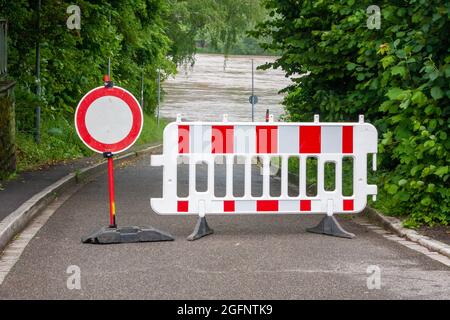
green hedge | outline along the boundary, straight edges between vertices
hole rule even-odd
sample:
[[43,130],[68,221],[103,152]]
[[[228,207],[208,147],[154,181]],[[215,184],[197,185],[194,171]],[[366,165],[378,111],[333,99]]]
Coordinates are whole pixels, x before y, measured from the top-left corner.
[[376,176],[380,194],[376,205],[387,214],[408,215],[407,226],[413,227],[423,224],[431,225],[438,223],[446,225],[450,222],[450,186],[449,182],[450,144],[449,136],[450,118],[449,91],[450,63],[448,30],[450,30],[450,2],[434,0],[380,1],[376,4],[381,8],[381,29],[369,29],[366,23],[369,15],[365,12],[372,3],[368,1],[302,1],[266,0],[265,5],[271,12],[271,19],[258,26],[254,34],[262,39],[271,38],[263,47],[283,52],[282,56],[274,63],[265,67],[280,67],[296,80],[294,84],[286,89],[287,95],[284,101],[289,121],[311,121],[313,113],[320,113],[322,121],[356,121],[358,113],[363,115],[378,128],[380,134],[379,153],[379,171]]
[[[42,108],[42,117],[50,121],[52,117],[61,115],[70,120],[78,102],[87,91],[102,84],[102,76],[107,73],[108,58],[111,58],[111,77],[115,83],[130,90],[136,97],[140,96],[141,77],[144,72],[145,111],[151,114],[156,104],[157,90],[156,80],[158,68],[163,70],[163,74],[169,75],[176,73],[176,65],[168,56],[172,42],[164,30],[169,22],[165,20],[171,8],[166,0],[134,0],[112,1],[103,0],[93,1],[82,0],[75,2],[67,0],[42,0],[40,41],[41,47],[41,78],[42,96],[39,102]],[[29,131],[34,129],[33,117],[34,107],[38,102],[35,92],[35,54],[37,6],[37,1],[25,0],[6,1],[0,0],[0,15],[9,20],[9,43],[8,66],[9,76],[17,81],[16,95],[19,131]],[[69,30],[65,24],[70,15],[66,11],[71,4],[77,4],[81,11],[81,29]]]
[[[84,157],[93,156],[95,153],[86,147],[79,138],[71,121],[59,116],[51,121],[42,121],[41,140],[40,144],[35,143],[33,136],[22,133],[17,133],[17,169],[19,172],[37,169],[44,166]],[[139,138],[136,142],[136,146],[154,143],[162,141],[163,129],[167,123],[163,118],[158,125],[155,117],[144,113],[144,124],[143,129]]]

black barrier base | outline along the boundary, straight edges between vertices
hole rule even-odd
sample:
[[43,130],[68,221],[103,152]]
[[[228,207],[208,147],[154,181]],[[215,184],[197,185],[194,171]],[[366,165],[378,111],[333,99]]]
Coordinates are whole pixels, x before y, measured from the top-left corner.
[[131,227],[124,227],[118,228],[108,227],[104,227],[86,237],[82,238],[82,243],[105,244],[125,243],[142,242],[170,241],[172,241],[175,239],[169,234],[150,227],[141,227],[133,226]]
[[318,225],[312,228],[307,228],[308,233],[309,232],[328,235],[337,237],[348,238],[350,239],[355,237],[355,235],[344,230],[334,216],[330,216],[326,215],[321,221]]
[[206,217],[199,217],[193,233],[187,237],[187,240],[191,241],[196,240],[205,236],[212,234],[214,231],[208,225],[206,219]]

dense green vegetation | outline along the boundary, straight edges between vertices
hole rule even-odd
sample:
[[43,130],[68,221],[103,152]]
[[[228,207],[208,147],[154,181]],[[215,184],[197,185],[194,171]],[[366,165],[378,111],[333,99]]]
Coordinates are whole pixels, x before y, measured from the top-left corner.
[[37,16],[37,1],[25,0],[10,1],[0,0],[0,15],[9,20],[9,76],[19,82],[16,91],[18,118],[18,126],[21,131],[34,131],[33,111],[38,99],[35,94],[35,47],[38,37],[41,44],[41,76],[42,96],[39,102],[42,106],[43,118],[54,118],[61,115],[67,118],[71,117],[78,101],[87,90],[99,85],[103,74],[107,72],[108,58],[111,58],[111,78],[119,85],[125,87],[139,97],[140,81],[143,72],[145,81],[144,88],[145,111],[151,114],[156,104],[156,76],[159,68],[165,77],[176,72],[176,64],[187,60],[191,60],[196,51],[196,40],[201,39],[221,48],[226,55],[246,30],[263,18],[264,11],[257,0],[246,1],[232,0],[116,0],[76,1],[81,11],[81,29],[70,30],[65,26],[70,14],[65,11],[73,3],[67,0],[50,0],[42,1],[41,18],[41,33],[36,32]]
[[[78,101],[87,90],[100,84],[102,77],[107,71],[108,57],[112,60],[111,75],[114,81],[139,96],[141,72],[145,74],[145,91],[146,111],[151,112],[155,105],[156,75],[158,67],[168,74],[175,72],[175,63],[167,58],[171,41],[164,31],[166,23],[162,18],[169,8],[166,2],[161,0],[134,0],[124,1],[77,1],[81,11],[81,30],[70,30],[65,26],[69,15],[65,12],[71,1],[42,1],[40,38],[41,48],[41,74],[43,117],[60,115],[71,116]],[[17,96],[17,110],[29,109],[37,101],[34,94],[35,82],[34,72],[35,66],[36,19],[36,1],[21,0],[15,1],[2,0],[2,13],[9,21],[9,76],[18,81]]]
[[366,23],[368,16],[365,9],[373,3],[369,1],[306,1],[266,0],[265,5],[271,18],[261,24],[253,34],[264,39],[272,39],[261,45],[267,49],[283,51],[281,58],[265,67],[280,67],[296,82],[286,89],[287,96],[284,102],[289,120],[311,121],[313,113],[321,114],[321,121],[348,121],[357,119],[358,114],[362,114],[378,128],[380,134],[379,163],[380,171],[375,175],[380,195],[376,205],[386,213],[398,215],[409,215],[406,225],[413,227],[422,224],[432,225],[436,223],[446,224],[450,223],[450,190],[449,185],[450,141],[449,137],[450,117],[449,91],[450,63],[448,30],[450,30],[450,3],[434,0],[381,1],[377,3],[381,9],[381,29],[369,29]]
[[[42,129],[42,135],[40,144],[35,143],[33,136],[19,132],[17,136],[17,145],[18,171],[28,170],[55,163],[65,160],[70,160],[81,157],[92,155],[92,151],[83,144],[76,134],[71,123],[64,118],[60,118],[56,121],[48,122],[43,122]],[[144,113],[144,126],[140,137],[136,142],[136,147],[162,140],[162,136],[163,130],[166,124],[166,120],[161,120],[159,127],[154,117]]]
[[266,11],[261,4],[261,0],[249,0],[245,1],[237,0],[190,0],[186,1],[175,1],[170,20],[177,23],[169,24],[168,34],[173,41],[174,45],[171,52],[172,56],[177,57],[183,55],[182,59],[190,60],[190,57],[185,55],[186,52],[191,53],[199,52],[212,53],[220,53],[226,56],[230,54],[257,54],[268,53],[262,49],[254,38],[247,35],[247,31],[253,29],[255,25],[266,17]]
[[[75,134],[72,121],[74,110],[79,100],[86,92],[102,83],[102,76],[107,73],[109,57],[111,61],[111,78],[116,84],[126,88],[140,98],[141,78],[144,74],[144,110],[151,126],[143,130],[154,129],[151,118],[157,102],[156,85],[157,69],[162,70],[162,80],[175,73],[177,63],[192,62],[198,40],[206,41],[226,55],[242,37],[246,30],[262,19],[264,10],[258,1],[220,0],[81,0],[76,2],[81,12],[81,30],[67,28],[66,23],[72,12],[67,14],[67,8],[74,3],[68,0],[43,0],[40,14],[41,32],[37,32],[37,0],[0,0],[0,16],[9,20],[9,59],[8,63],[9,77],[17,81],[15,92],[16,100],[16,120],[18,132],[19,170],[55,161],[89,155],[90,151],[81,146]],[[38,103],[42,108],[42,138],[41,145],[33,145],[33,135],[35,131],[35,107]],[[36,95],[35,61],[36,57],[36,43],[38,39],[41,45],[41,96]],[[156,132],[153,138],[160,137]]]
[[68,160],[84,156],[91,155],[90,149],[86,148],[78,137],[73,129],[72,124],[65,119],[61,117],[58,120],[50,122],[44,121],[42,124],[42,135],[40,144],[36,144],[33,135],[20,132],[17,133],[17,171],[21,171],[38,168],[43,165],[46,165],[63,160]]
[[[115,83],[130,90],[135,96],[139,98],[141,73],[144,73],[144,94],[146,118],[144,131],[156,130],[154,134],[147,134],[146,143],[158,139],[163,128],[156,128],[154,118],[147,115],[152,114],[156,103],[156,74],[159,67],[165,75],[176,72],[176,61],[167,57],[171,47],[171,40],[164,31],[167,22],[164,17],[170,9],[166,1],[77,1],[81,11],[81,30],[70,30],[65,26],[69,15],[66,11],[71,1],[42,1],[40,42],[41,46],[41,80],[42,94],[40,98],[36,95],[35,70],[35,45],[38,35],[36,31],[37,11],[37,1],[17,0],[19,1],[1,1],[1,15],[9,20],[9,77],[17,81],[18,85],[15,90],[17,131],[18,169],[23,170],[58,161],[93,154],[79,140],[75,133],[73,123],[73,114],[78,101],[88,90],[101,84],[102,75],[107,72],[108,57],[111,57],[111,76]],[[34,109],[37,104],[42,105],[41,144],[35,144],[32,136],[35,130]]]
[[[255,42],[246,37],[246,31],[253,27],[257,22],[262,21],[266,13],[259,0],[249,0],[245,1],[239,0],[219,0],[211,1],[208,3],[214,3],[219,17],[211,27],[202,32],[203,39],[209,42],[212,49],[219,50],[226,56],[233,52],[234,54],[239,49],[242,51],[246,40],[250,50],[252,43],[254,49],[257,50]],[[240,47],[235,45],[240,43]]]

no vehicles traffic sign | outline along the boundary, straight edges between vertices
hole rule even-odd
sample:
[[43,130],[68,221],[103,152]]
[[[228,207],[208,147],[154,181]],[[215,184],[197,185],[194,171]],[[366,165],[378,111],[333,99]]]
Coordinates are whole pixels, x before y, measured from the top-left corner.
[[75,124],[78,135],[87,147],[96,152],[101,153],[110,152],[114,154],[122,152],[132,146],[140,135],[143,124],[143,116],[142,111],[136,98],[128,91],[122,88],[116,86],[112,87],[103,86],[94,89],[89,92],[80,100],[75,113]]
[[126,243],[133,242],[166,241],[173,240],[173,236],[153,228],[135,227],[137,226],[118,228],[116,222],[116,211],[114,185],[114,174],[113,155],[125,150],[134,144],[141,132],[143,124],[143,114],[138,102],[134,96],[126,90],[116,86],[109,80],[109,76],[104,76],[105,85],[94,89],[87,93],[78,104],[75,114],[75,124],[77,132],[82,141],[91,149],[96,152],[101,153],[107,158],[110,218],[109,226],[92,233],[82,239],[82,243]]

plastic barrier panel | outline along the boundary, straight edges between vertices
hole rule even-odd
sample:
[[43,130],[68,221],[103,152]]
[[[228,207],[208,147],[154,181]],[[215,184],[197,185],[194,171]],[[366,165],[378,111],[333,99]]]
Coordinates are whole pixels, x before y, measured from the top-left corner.
[[[154,166],[163,166],[163,198],[151,198],[151,207],[157,214],[194,214],[202,216],[206,214],[259,214],[276,213],[289,214],[326,213],[329,217],[335,213],[354,213],[362,211],[366,205],[368,195],[377,196],[377,186],[367,184],[367,162],[369,153],[373,155],[373,170],[376,170],[377,130],[373,125],[364,122],[363,115],[356,123],[320,123],[317,115],[314,122],[308,123],[248,122],[227,122],[224,115],[224,122],[181,122],[180,117],[165,128],[163,150],[162,155],[152,155],[150,163]],[[291,156],[298,158],[298,183],[299,191],[297,196],[290,196],[288,190],[288,160]],[[353,161],[353,194],[343,196],[343,160],[347,156]],[[312,196],[307,193],[307,158],[317,159],[316,195]],[[178,196],[177,190],[177,168],[181,161],[188,167],[188,195]],[[215,165],[218,160],[223,161],[226,168],[223,172],[226,188],[224,196],[215,195]],[[271,160],[275,158],[279,159],[280,194],[275,196],[270,195]],[[251,166],[257,161],[262,169],[262,194],[258,196],[252,195]],[[233,168],[237,158],[244,169],[241,179],[243,183],[243,195],[238,197],[233,195]],[[206,165],[207,181],[206,190],[199,191],[196,185],[196,169],[198,164]],[[332,163],[335,169],[334,190],[326,190],[324,168],[327,163]]]

